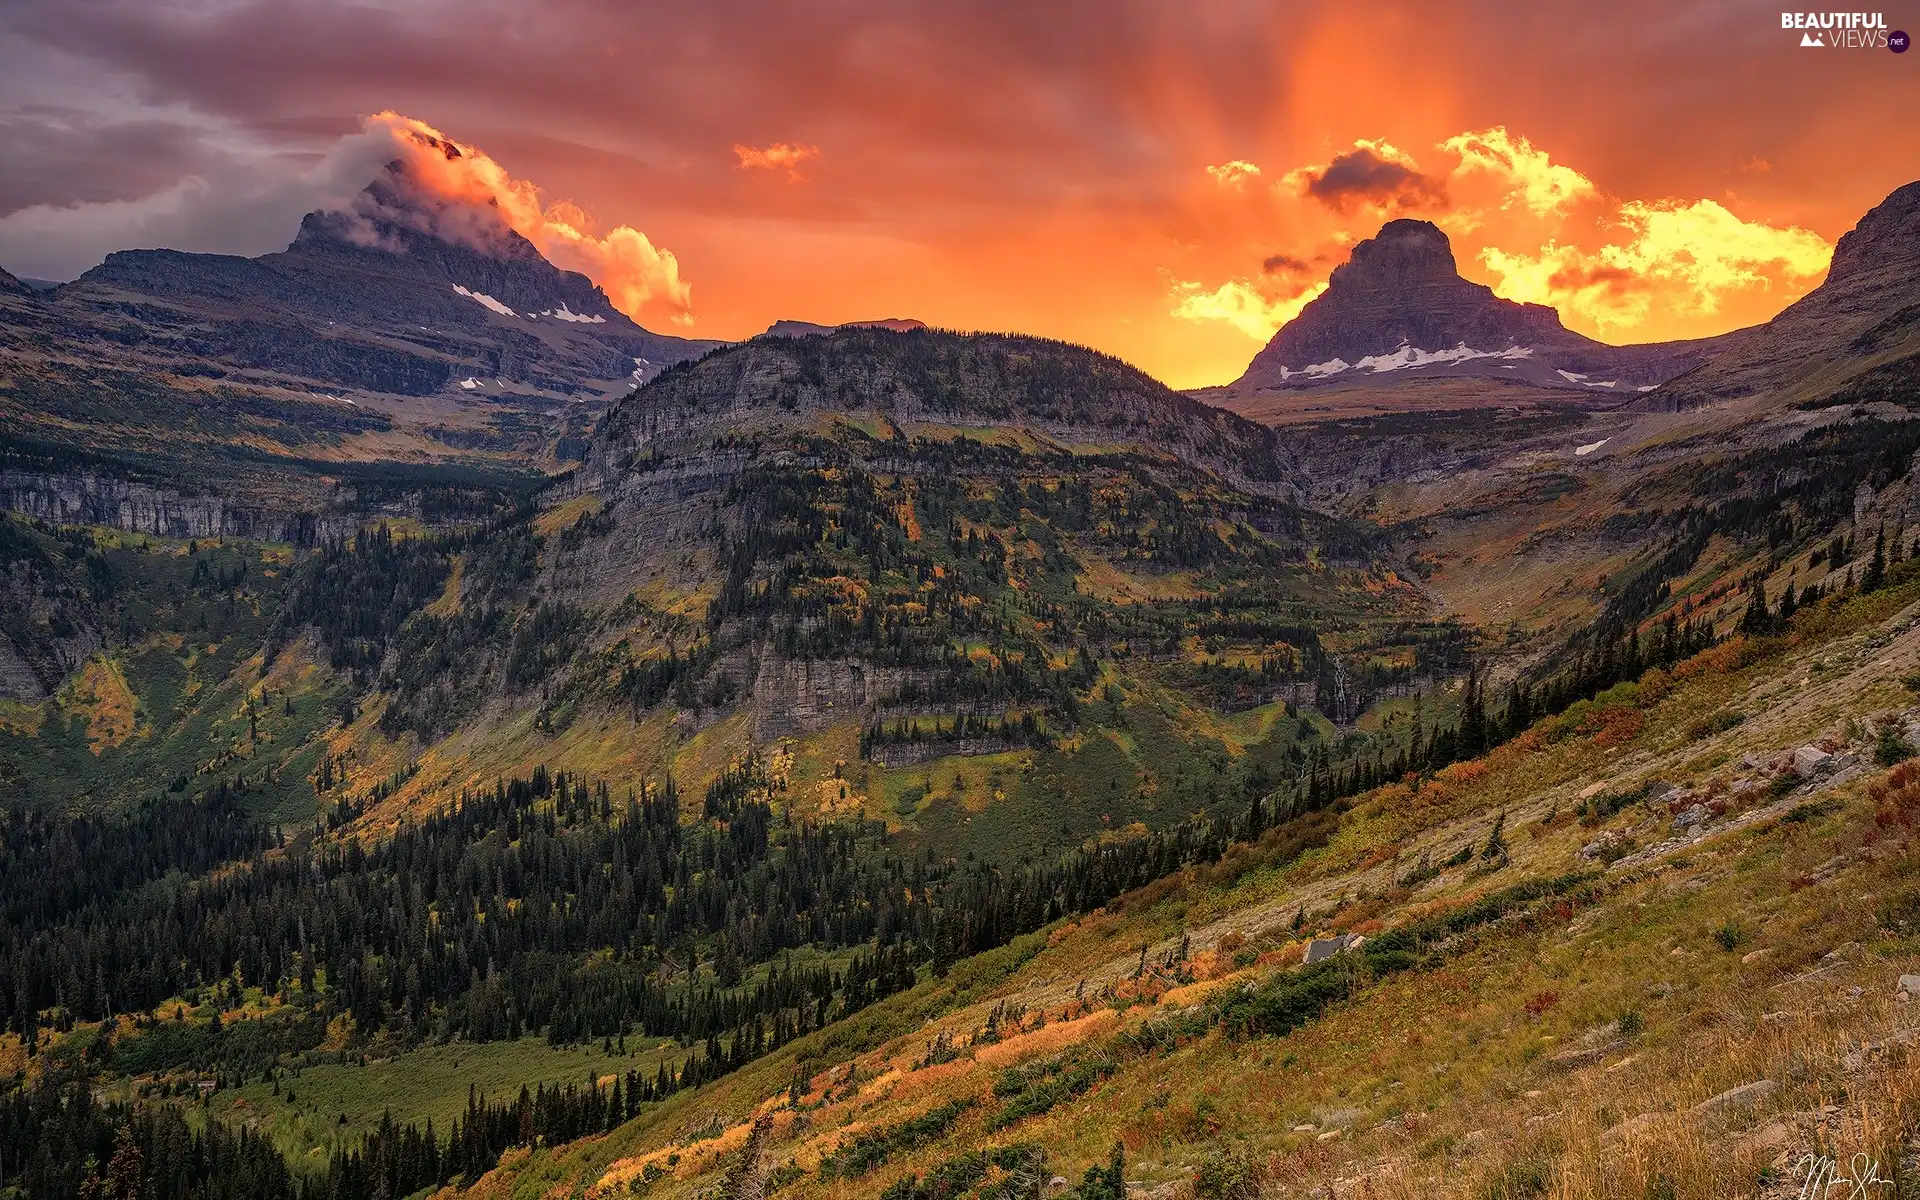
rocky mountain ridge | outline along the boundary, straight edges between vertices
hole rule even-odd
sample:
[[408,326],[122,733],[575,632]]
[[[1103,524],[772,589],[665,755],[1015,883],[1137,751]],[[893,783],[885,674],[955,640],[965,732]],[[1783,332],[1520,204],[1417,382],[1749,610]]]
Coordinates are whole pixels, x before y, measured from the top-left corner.
[[920,425],[982,437],[994,430],[1020,430],[1054,440],[1056,450],[1105,446],[1179,458],[1270,494],[1291,495],[1291,453],[1284,438],[1259,424],[1183,396],[1130,365],[1093,350],[1039,338],[863,327],[842,327],[826,335],[743,343],[668,372],[610,408],[588,462],[589,474],[611,478],[635,460],[667,448],[701,444],[729,431],[754,425],[812,428],[823,413],[874,421],[887,436],[911,436]]

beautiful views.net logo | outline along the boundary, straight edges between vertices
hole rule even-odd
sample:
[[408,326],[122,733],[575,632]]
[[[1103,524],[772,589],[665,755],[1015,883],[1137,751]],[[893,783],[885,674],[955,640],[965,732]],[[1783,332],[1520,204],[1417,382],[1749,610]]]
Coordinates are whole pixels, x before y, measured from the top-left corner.
[[1814,48],[1869,49],[1889,48],[1898,53],[1907,49],[1908,37],[1903,31],[1890,31],[1883,13],[1845,12],[1782,12],[1781,29],[1801,31],[1800,46]]

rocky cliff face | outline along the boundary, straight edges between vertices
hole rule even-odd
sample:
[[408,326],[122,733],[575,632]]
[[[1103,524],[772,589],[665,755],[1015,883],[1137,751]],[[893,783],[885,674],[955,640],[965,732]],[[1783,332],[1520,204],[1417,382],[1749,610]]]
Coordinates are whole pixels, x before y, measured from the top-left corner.
[[1701,342],[1615,348],[1567,330],[1552,307],[1501,300],[1487,287],[1461,278],[1447,236],[1431,222],[1403,219],[1386,223],[1375,237],[1356,244],[1348,262],[1333,270],[1326,290],[1274,336],[1229,391],[1238,395],[1274,388],[1309,388],[1361,378],[1400,381],[1466,373],[1596,394],[1617,395],[1669,378],[1703,360],[1705,348]]
[[765,744],[796,733],[816,731],[857,716],[866,717],[883,698],[897,692],[909,672],[852,659],[796,660],[767,655],[758,661],[752,680],[752,705],[755,741]]
[[1764,325],[1727,335],[1718,353],[1709,362],[1650,393],[1634,406],[1653,411],[1681,411],[1720,401],[1788,389],[1823,374],[1831,378],[1813,388],[1837,399],[1894,400],[1920,386],[1920,184],[1920,180],[1895,190],[1838,241],[1826,281]]
[[352,532],[360,519],[342,514],[280,513],[233,504],[216,496],[195,496],[139,482],[94,475],[52,475],[16,470],[0,470],[0,508],[54,524],[98,525],[132,533],[178,538],[231,537],[309,545]]

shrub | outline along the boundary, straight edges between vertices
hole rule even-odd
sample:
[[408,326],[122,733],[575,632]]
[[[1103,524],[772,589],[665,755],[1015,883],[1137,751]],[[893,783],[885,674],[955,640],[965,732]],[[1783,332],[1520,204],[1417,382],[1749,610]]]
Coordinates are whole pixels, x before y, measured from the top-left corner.
[[895,1153],[916,1148],[945,1136],[971,1101],[964,1099],[954,1101],[902,1122],[864,1132],[840,1147],[822,1166],[822,1175],[838,1175],[851,1178],[866,1174],[883,1163]]
[[1545,1195],[1552,1185],[1552,1174],[1550,1166],[1544,1159],[1528,1158],[1508,1162],[1489,1178],[1480,1193],[1483,1200],[1528,1200]]
[[1689,721],[1684,730],[1688,741],[1697,741],[1709,736],[1735,728],[1744,722],[1746,718],[1745,714],[1736,710],[1721,710]]
[[1915,757],[1915,750],[1899,725],[1890,723],[1881,726],[1876,737],[1874,755],[1876,763],[1883,767],[1891,767]]
[[1261,1190],[1261,1179],[1257,1167],[1247,1157],[1231,1154],[1212,1154],[1202,1163],[1194,1176],[1193,1189],[1196,1200],[1256,1200]]
[[1010,1068],[1001,1072],[994,1082],[993,1092],[1004,1103],[988,1124],[996,1131],[1025,1118],[1047,1112],[1059,1104],[1082,1095],[1114,1071],[1116,1063],[1103,1053],[1082,1057],[1071,1057]]

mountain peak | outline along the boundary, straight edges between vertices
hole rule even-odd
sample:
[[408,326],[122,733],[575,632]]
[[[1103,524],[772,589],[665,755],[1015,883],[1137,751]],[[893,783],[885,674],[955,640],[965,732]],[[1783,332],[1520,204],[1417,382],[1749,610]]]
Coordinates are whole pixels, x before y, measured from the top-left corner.
[[533,319],[533,314],[559,314],[557,320],[629,327],[630,321],[616,311],[602,290],[585,275],[554,266],[533,243],[510,226],[496,205],[440,196],[410,177],[402,163],[394,162],[343,209],[308,212],[286,253],[270,258],[371,267],[386,275],[399,274],[417,277],[450,294],[460,295],[503,316]]
[[406,254],[427,240],[460,245],[488,258],[506,262],[545,261],[537,248],[509,225],[496,204],[441,197],[413,178],[398,160],[390,164],[344,208],[306,213],[289,251],[324,251],[346,247]]
[[1273,337],[1233,388],[1240,393],[1262,388],[1306,386],[1362,367],[1377,372],[1433,364],[1447,365],[1550,345],[1598,345],[1565,329],[1553,308],[1499,299],[1488,287],[1461,278],[1447,235],[1432,222],[1398,218],[1353,247],[1348,261],[1332,271],[1325,291]]
[[1347,263],[1335,269],[1330,278],[1330,286],[1359,288],[1402,287],[1409,283],[1466,283],[1460,279],[1448,236],[1430,221],[1398,218],[1385,224],[1374,237],[1356,244]]

